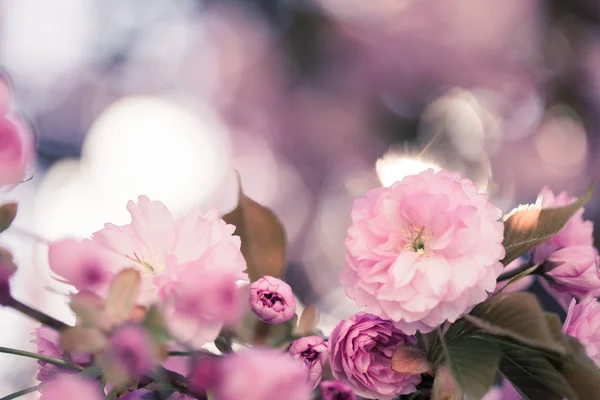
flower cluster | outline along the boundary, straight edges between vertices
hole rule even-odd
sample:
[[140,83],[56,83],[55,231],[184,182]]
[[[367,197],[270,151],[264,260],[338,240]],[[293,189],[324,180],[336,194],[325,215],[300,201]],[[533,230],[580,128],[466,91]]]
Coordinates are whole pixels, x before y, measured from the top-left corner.
[[[328,400],[435,398],[539,398],[534,396],[582,398],[582,393],[600,392],[593,382],[600,382],[600,275],[597,250],[592,245],[592,223],[582,220],[584,198],[575,199],[543,189],[538,206],[521,209],[501,221],[501,212],[472,183],[451,172],[429,170],[407,177],[387,188],[377,188],[354,202],[348,231],[346,264],[340,278],[347,294],[362,310],[338,323],[328,336],[318,329],[318,314],[314,305],[297,314],[297,300],[291,286],[283,280],[282,247],[275,254],[265,253],[265,235],[256,240],[256,231],[268,232],[273,242],[284,243],[284,233],[274,214],[241,194],[239,208],[226,215],[195,210],[176,220],[163,203],[141,196],[127,205],[132,222],[122,226],[109,224],[88,238],[59,240],[48,245],[49,266],[58,279],[74,288],[68,302],[77,319],[71,327],[12,298],[9,281],[16,269],[10,252],[0,249],[0,304],[15,308],[44,324],[33,332],[37,353],[19,352],[38,359],[41,399],[46,400],[73,399],[167,399]],[[534,296],[518,291],[526,288],[517,280],[539,278],[560,303],[569,302],[568,316],[562,328],[557,317],[544,312]],[[506,378],[502,387],[492,387],[499,372]],[[8,216],[13,206],[4,206]],[[548,383],[547,376],[559,377]]]

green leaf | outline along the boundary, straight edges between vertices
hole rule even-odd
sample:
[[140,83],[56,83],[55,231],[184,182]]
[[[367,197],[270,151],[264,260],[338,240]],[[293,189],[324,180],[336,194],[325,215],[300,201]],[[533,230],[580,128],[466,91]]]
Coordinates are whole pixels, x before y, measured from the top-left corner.
[[500,362],[500,372],[506,377],[525,399],[538,400],[538,399],[551,400],[561,400],[565,397],[572,400],[577,398],[572,391],[568,383],[562,375],[549,360],[544,357],[543,354],[537,351],[507,344],[502,347],[502,358]]
[[421,349],[417,347],[401,345],[396,349],[392,355],[391,364],[393,370],[399,373],[410,374],[421,374],[429,371],[432,367],[426,357],[426,355]]
[[[564,377],[580,400],[600,400],[600,370],[591,359],[587,356],[583,347],[575,338],[565,335],[568,345],[569,353],[566,361],[561,371]],[[565,396],[570,400],[577,398]]]
[[98,328],[102,330],[108,330],[110,327],[110,322],[105,314],[105,310],[104,299],[93,293],[85,291],[83,291],[76,294],[71,295],[69,305],[71,309],[75,314],[77,318],[77,325]]
[[232,211],[222,217],[228,223],[236,226],[235,234],[239,235],[241,239],[241,249],[247,263],[247,272],[252,282],[267,274],[280,279],[284,273],[286,258],[285,232],[282,225],[273,212],[257,203],[244,194],[240,180],[238,206]]
[[14,220],[17,214],[18,208],[18,204],[13,202],[9,203],[5,203],[0,206],[0,233],[8,229]]
[[499,348],[494,342],[481,337],[473,336],[460,337],[456,339],[446,342],[439,331],[441,347],[441,351],[437,351],[436,363],[447,367],[458,385],[464,393],[467,400],[479,400],[487,393],[494,383],[498,368],[501,354]]
[[471,315],[463,316],[466,320],[478,328],[492,335],[511,338],[516,341],[545,351],[558,357],[566,353],[561,343],[556,340],[548,326],[544,312],[535,296],[531,293],[517,292],[518,293],[499,294],[492,297],[474,309]]
[[169,340],[170,336],[166,322],[162,313],[157,305],[152,305],[146,313],[142,324],[157,343],[165,342]]
[[591,198],[594,184],[590,184],[589,188],[583,196],[567,206],[543,209],[533,206],[523,209],[518,209],[509,215],[504,224],[504,239],[503,244],[506,250],[506,253],[502,263],[506,265],[531,250],[539,244],[557,234],[565,225],[575,212],[585,205]]
[[133,310],[138,297],[139,296],[141,279],[139,271],[132,268],[128,268],[121,271],[112,281],[106,301],[106,313],[110,321],[114,324],[119,324],[128,320]]
[[462,400],[463,394],[454,378],[447,367],[442,366],[436,370],[431,399],[434,400]]

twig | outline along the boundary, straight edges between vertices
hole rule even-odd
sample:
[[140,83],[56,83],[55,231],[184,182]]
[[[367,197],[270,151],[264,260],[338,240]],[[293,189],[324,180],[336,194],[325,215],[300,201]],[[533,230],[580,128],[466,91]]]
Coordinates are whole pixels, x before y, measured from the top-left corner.
[[0,353],[10,354],[15,355],[36,359],[50,363],[59,366],[71,369],[78,371],[83,371],[83,367],[77,365],[65,360],[50,357],[40,354],[25,351],[4,347],[0,347]]
[[11,298],[7,305],[8,306],[24,314],[37,321],[58,331],[61,331],[70,327],[69,325],[46,314],[22,303],[17,300]]
[[39,390],[42,385],[37,385],[32,387],[21,390],[22,391],[15,392],[11,394],[4,397],[0,398],[0,400],[11,400],[19,397],[36,391]]
[[505,272],[498,277],[497,282],[501,282],[504,281],[509,280],[514,277],[525,271],[533,266],[534,265],[530,262],[526,262],[521,266],[513,270]]

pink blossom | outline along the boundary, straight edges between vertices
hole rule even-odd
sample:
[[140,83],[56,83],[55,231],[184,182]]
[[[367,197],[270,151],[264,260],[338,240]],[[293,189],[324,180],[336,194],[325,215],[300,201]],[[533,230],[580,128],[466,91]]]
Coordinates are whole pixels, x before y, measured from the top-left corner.
[[315,336],[307,336],[293,341],[288,352],[296,359],[302,362],[308,368],[308,381],[313,389],[317,387],[321,381],[323,368],[328,358],[328,352],[327,345],[322,337]]
[[262,321],[273,324],[281,323],[290,319],[295,315],[296,307],[296,301],[291,288],[288,284],[276,278],[269,276],[265,276],[250,285],[249,298],[250,308]]
[[150,370],[158,364],[158,352],[156,346],[143,328],[135,325],[125,325],[117,330],[111,337],[106,352],[112,366],[120,371],[125,372],[130,379],[136,379]]
[[589,296],[577,303],[575,299],[572,300],[569,306],[566,320],[563,326],[563,332],[579,340],[585,348],[586,353],[596,364],[600,369],[600,304],[595,297]]
[[0,116],[0,186],[13,185],[21,182],[24,178],[27,172],[27,168],[34,158],[34,149],[33,140],[29,132],[19,123],[4,116]]
[[503,239],[503,224],[498,221],[502,212],[490,203],[471,181],[461,178],[458,174],[445,171],[435,172],[431,169],[408,177],[388,188],[375,189],[355,201],[351,212],[352,224],[348,230],[346,266],[340,278],[348,296],[368,312],[392,321],[404,332],[412,334],[419,330],[425,334],[446,321],[453,322],[486,298],[495,289],[496,279],[502,270],[500,259],[504,256]]
[[104,397],[97,383],[89,379],[81,377],[77,375],[63,375],[42,388],[40,391],[41,395],[40,400],[79,400],[83,399],[90,400],[102,400]]
[[[37,353],[49,357],[61,359],[66,359],[63,351],[59,345],[59,333],[53,329],[42,325],[33,331],[34,339],[32,341],[37,347]],[[36,378],[43,383],[53,380],[65,374],[73,374],[77,371],[48,363],[42,360],[37,360],[40,368]],[[78,364],[83,364],[88,363],[92,360],[89,354],[74,353],[70,355],[70,360]]]
[[[538,246],[532,253],[533,263],[541,265],[540,271],[545,279],[541,283],[557,300],[565,309],[573,297],[581,298],[588,294],[600,295],[600,274],[597,251],[593,246],[593,222],[583,220],[584,209],[580,208],[570,219],[562,230],[556,235]],[[557,196],[546,187],[539,194],[539,201],[544,208],[557,207],[568,205],[577,199],[563,191]]]
[[106,223],[105,228],[93,234],[92,240],[121,256],[121,267],[137,267],[142,273],[142,293],[138,302],[146,305],[154,301],[160,289],[163,297],[167,295],[177,277],[167,266],[166,258],[174,258],[177,262],[170,262],[170,265],[182,264],[203,259],[206,263],[205,269],[236,274],[241,280],[245,278],[246,263],[240,250],[241,242],[239,236],[233,236],[235,227],[220,219],[216,208],[203,215],[198,209],[176,220],[162,202],[149,200],[147,196],[140,196],[137,203],[130,201],[127,206],[133,220],[129,225],[119,226]]
[[383,320],[371,314],[359,313],[344,321],[340,322],[332,332],[329,339],[330,363],[331,369],[335,378],[351,386],[358,395],[368,398],[390,400],[401,394],[408,394],[414,392],[421,379],[420,375],[413,375],[397,373],[391,369],[391,357],[396,348],[402,345],[417,345],[416,337],[407,335],[398,329],[389,321]]
[[78,241],[70,239],[53,242],[49,247],[48,255],[49,265],[52,271],[59,275],[79,290],[97,291],[106,288],[111,281],[115,273],[117,263],[116,256],[89,239]]
[[255,347],[227,356],[221,363],[221,374],[215,393],[217,400],[236,400],[240,399],[251,400],[311,400],[311,389],[306,380],[306,370],[288,354],[275,349],[259,348]]
[[325,381],[320,384],[321,392],[323,400],[356,400],[356,396],[350,387],[339,381]]

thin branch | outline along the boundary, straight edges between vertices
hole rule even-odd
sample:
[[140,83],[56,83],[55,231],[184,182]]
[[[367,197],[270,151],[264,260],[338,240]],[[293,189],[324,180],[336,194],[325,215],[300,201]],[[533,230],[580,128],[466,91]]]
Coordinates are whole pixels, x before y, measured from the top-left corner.
[[70,326],[65,323],[50,316],[42,312],[28,306],[12,298],[9,303],[6,305],[24,314],[37,321],[58,331],[61,331],[70,327]]
[[31,358],[40,360],[59,366],[71,369],[78,371],[83,371],[83,367],[77,365],[65,360],[50,357],[40,354],[19,350],[0,346],[0,353],[9,354]]
[[501,282],[504,281],[509,280],[514,277],[525,271],[533,266],[534,265],[530,262],[526,262],[521,266],[513,270],[505,272],[498,277],[497,282]]
[[32,387],[21,390],[22,391],[15,392],[11,394],[4,397],[0,398],[0,400],[10,400],[15,399],[19,397],[36,391],[39,390],[42,385],[38,385]]

